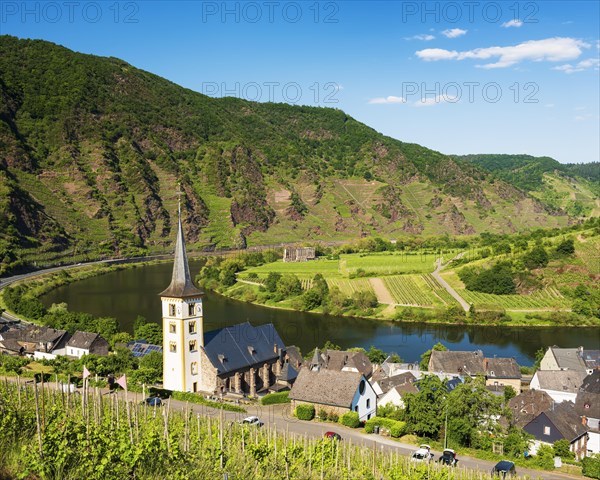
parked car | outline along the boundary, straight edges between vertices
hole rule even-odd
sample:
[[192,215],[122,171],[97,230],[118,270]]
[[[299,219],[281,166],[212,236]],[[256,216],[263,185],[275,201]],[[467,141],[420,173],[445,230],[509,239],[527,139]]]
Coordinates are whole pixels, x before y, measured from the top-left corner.
[[330,439],[334,440],[341,441],[342,439],[341,435],[332,431],[329,431],[324,434],[324,437]]
[[455,451],[451,449],[445,449],[442,454],[438,461],[438,462],[443,464],[444,465],[452,466],[456,466],[458,462]]
[[431,451],[431,446],[424,444],[420,445],[419,449],[414,452],[411,456],[411,461],[416,462],[429,462],[433,459],[434,455]]
[[162,405],[162,401],[160,397],[155,396],[151,396],[151,397],[146,398],[142,403],[148,406],[154,407]]
[[516,476],[516,470],[515,465],[513,462],[506,460],[502,460],[493,467],[490,474],[494,477],[499,476],[497,477],[503,478]]
[[262,426],[263,424],[257,416],[249,416],[240,421],[241,424],[246,425],[251,425]]

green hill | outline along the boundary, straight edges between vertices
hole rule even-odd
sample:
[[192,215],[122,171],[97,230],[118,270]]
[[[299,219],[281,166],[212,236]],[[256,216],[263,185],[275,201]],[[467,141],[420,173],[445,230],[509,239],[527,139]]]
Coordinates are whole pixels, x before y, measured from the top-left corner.
[[472,163],[491,172],[497,177],[529,193],[549,206],[558,210],[562,210],[575,217],[600,216],[600,163],[594,162],[587,164],[562,164],[549,157],[536,157],[525,155],[484,154],[478,155],[455,156],[455,158]]
[[0,272],[27,262],[47,263],[117,255],[127,255],[170,251],[172,239],[171,228],[177,208],[177,184],[181,185],[186,230],[192,248],[217,248],[311,240],[333,241],[374,234],[392,238],[407,234],[471,234],[481,232],[514,232],[537,227],[557,227],[569,224],[574,218],[542,198],[536,198],[479,167],[422,147],[386,137],[337,109],[250,102],[234,98],[209,98],[116,59],[80,54],[49,42],[0,36]]

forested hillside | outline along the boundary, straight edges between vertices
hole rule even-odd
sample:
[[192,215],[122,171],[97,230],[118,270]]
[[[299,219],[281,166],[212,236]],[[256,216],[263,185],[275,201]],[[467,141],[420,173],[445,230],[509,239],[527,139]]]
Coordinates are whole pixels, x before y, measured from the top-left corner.
[[472,234],[484,231],[511,232],[538,227],[565,226],[585,212],[568,213],[559,205],[531,195],[477,166],[422,147],[386,137],[336,109],[251,102],[234,98],[213,99],[179,86],[118,59],[79,54],[49,42],[1,36],[0,47],[0,273],[31,262],[46,263],[169,251],[173,238],[171,230],[176,209],[178,184],[182,190],[185,227],[191,249],[238,247],[255,244],[313,240],[332,241],[376,234],[392,239],[405,234]]

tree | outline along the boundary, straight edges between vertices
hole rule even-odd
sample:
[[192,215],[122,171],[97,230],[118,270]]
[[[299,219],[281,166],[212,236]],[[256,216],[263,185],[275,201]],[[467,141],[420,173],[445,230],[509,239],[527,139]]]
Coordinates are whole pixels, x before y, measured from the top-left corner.
[[302,286],[298,278],[295,275],[287,274],[281,277],[276,287],[277,294],[283,298],[287,298],[298,295],[302,292]]
[[281,274],[277,272],[269,272],[269,273],[265,281],[265,287],[268,291],[272,293],[276,291],[277,290],[277,286],[281,278]]
[[378,304],[377,297],[373,292],[365,290],[359,290],[353,292],[352,296],[352,300],[356,307],[363,310],[376,307]]
[[405,418],[409,426],[409,430],[419,435],[431,438],[435,438],[439,433],[443,423],[446,404],[446,381],[442,381],[437,375],[427,375],[418,380],[419,393],[409,393],[404,396],[405,412]]
[[575,252],[575,247],[573,238],[569,238],[564,240],[557,245],[555,249],[556,253],[560,255],[567,256],[573,255]]
[[134,335],[136,340],[144,340],[151,344],[158,345],[162,345],[163,339],[162,329],[160,325],[153,323],[147,323],[140,326],[134,330]]
[[571,451],[569,441],[565,439],[560,439],[553,443],[554,454],[564,459],[574,459],[575,457],[574,452]]
[[548,263],[549,259],[546,251],[542,245],[536,245],[531,251],[525,254],[523,258],[523,262],[526,268],[530,270],[532,269],[545,267]]
[[419,366],[420,370],[426,371],[428,370],[428,366],[432,351],[446,351],[448,350],[446,346],[439,342],[432,347],[432,349],[428,350],[421,355],[421,360]]
[[504,393],[504,401],[507,403],[513,398],[517,395],[517,393],[513,387],[509,385],[505,386]]
[[375,364],[380,364],[384,362],[387,357],[386,353],[380,349],[377,348],[373,346],[371,346],[367,353],[367,355],[370,361]]

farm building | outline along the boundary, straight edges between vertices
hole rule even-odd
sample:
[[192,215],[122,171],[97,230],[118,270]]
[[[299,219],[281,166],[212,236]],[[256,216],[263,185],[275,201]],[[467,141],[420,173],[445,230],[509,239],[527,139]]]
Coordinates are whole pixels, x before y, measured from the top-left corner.
[[292,247],[290,248],[285,248],[284,251],[283,262],[303,262],[316,259],[316,253],[314,247]]

